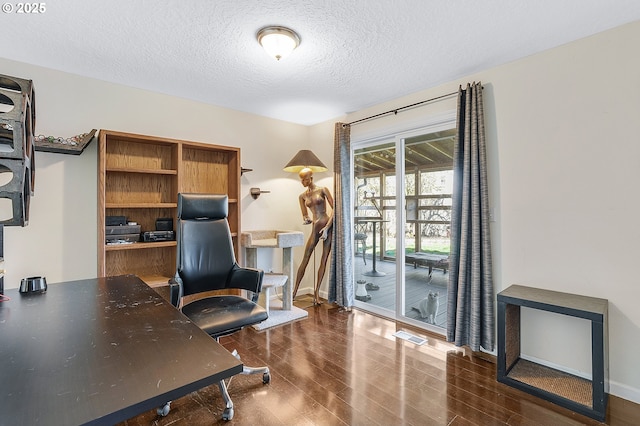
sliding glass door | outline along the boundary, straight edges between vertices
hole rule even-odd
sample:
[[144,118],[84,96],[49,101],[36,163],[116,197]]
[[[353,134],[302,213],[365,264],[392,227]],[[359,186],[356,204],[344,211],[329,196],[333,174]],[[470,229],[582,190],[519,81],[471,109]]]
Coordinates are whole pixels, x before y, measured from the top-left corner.
[[354,211],[355,239],[358,243],[355,262],[356,278],[356,300],[365,303],[388,316],[395,312],[396,304],[396,265],[394,261],[397,244],[396,234],[397,214],[395,207],[396,184],[395,179],[396,148],[394,142],[384,142],[354,150],[355,207]]
[[404,248],[406,272],[403,284],[405,302],[402,306],[403,316],[442,328],[446,327],[446,317],[448,269],[448,261],[450,249],[450,230],[453,181],[453,167],[452,156],[455,131],[450,130],[402,139],[405,152],[404,182],[404,201],[406,208],[404,231]]
[[354,221],[354,275],[357,307],[391,318],[397,318],[422,327],[444,332],[446,313],[450,219],[453,184],[453,148],[455,137],[455,129],[450,122],[446,124],[369,141],[353,141]]

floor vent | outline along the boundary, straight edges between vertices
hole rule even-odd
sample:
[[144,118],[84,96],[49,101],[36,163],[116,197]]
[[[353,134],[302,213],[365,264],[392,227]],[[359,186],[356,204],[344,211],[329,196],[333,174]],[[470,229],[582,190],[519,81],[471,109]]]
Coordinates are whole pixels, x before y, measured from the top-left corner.
[[393,336],[394,336],[401,339],[409,341],[418,345],[422,345],[426,343],[427,339],[416,336],[408,332],[404,331],[399,331],[393,334]]

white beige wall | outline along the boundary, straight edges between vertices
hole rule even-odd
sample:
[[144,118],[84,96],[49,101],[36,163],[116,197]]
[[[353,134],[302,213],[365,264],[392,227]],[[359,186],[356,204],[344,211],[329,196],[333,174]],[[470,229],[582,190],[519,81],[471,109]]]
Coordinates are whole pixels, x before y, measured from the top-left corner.
[[[496,222],[492,223],[495,283],[497,293],[513,284],[518,284],[608,299],[611,393],[640,403],[640,369],[637,362],[640,349],[640,281],[638,267],[640,255],[640,222],[637,217],[640,210],[640,59],[633,49],[640,41],[640,21],[616,29],[402,98],[347,116],[346,122],[457,90],[458,85],[481,80],[484,86],[486,132],[488,139],[488,151],[491,206],[496,210]],[[523,313],[523,353],[529,357],[579,373],[590,372],[590,329],[589,322],[525,309]],[[408,112],[354,126],[351,139],[414,121],[422,114],[428,116],[456,108],[455,97]],[[311,145],[322,144],[332,130],[310,132]]]
[[[481,79],[484,85],[491,199],[498,220],[492,224],[496,292],[514,283],[609,299],[609,332],[611,393],[640,403],[640,371],[637,367],[637,355],[640,351],[640,285],[635,263],[639,255],[640,223],[636,218],[640,206],[637,185],[640,181],[640,79],[640,59],[632,50],[640,39],[640,23],[635,23],[350,115],[344,122],[457,90],[458,84]],[[296,177],[282,172],[282,167],[300,148],[311,148],[328,166],[332,166],[333,122],[304,127],[0,59],[0,73],[34,79],[38,98],[38,134],[69,136],[97,127],[242,147],[243,166],[255,169],[242,178],[243,229],[287,228],[309,232],[301,224],[297,198],[302,189]],[[43,274],[52,282],[96,276],[96,146],[93,142],[81,156],[39,153],[35,191],[29,227],[5,229],[6,286],[16,287],[21,277]],[[588,370],[589,357],[584,354],[588,330],[584,323],[548,317],[535,312],[524,312],[525,354],[581,372]],[[353,127],[354,138],[392,126],[455,108],[455,100],[450,100]],[[253,201],[247,194],[253,185],[272,191]],[[317,174],[316,183],[333,188],[331,173]],[[276,253],[272,259],[262,259],[265,269],[278,262]],[[308,273],[303,288],[313,279]]]
[[[297,175],[283,172],[282,168],[299,149],[306,148],[309,131],[308,127],[265,118],[173,97],[81,77],[52,70],[0,59],[0,74],[33,79],[36,91],[37,113],[36,134],[68,137],[93,129],[108,129],[241,147],[242,166],[253,169],[241,178],[242,230],[261,229],[302,229],[297,197],[302,188]],[[19,286],[20,278],[42,274],[50,282],[96,277],[97,271],[97,157],[97,142],[93,141],[81,156],[37,152],[35,193],[31,200],[30,219],[28,227],[5,227],[5,286],[10,289]],[[266,252],[259,255],[259,266],[270,269],[272,263],[280,266],[279,253]],[[253,201],[248,189],[255,186],[272,192]],[[323,161],[331,162],[330,156]]]

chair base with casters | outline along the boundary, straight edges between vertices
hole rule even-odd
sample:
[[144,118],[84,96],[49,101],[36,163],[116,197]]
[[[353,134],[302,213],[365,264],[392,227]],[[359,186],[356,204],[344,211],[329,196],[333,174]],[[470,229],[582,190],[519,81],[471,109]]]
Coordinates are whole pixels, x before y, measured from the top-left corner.
[[[226,405],[226,407],[222,415],[223,420],[232,420],[234,413],[234,406],[228,392],[228,384],[224,381],[220,381],[218,384],[222,395]],[[249,367],[243,365],[243,370],[241,374],[245,375],[258,374],[262,374],[263,384],[269,384],[271,379],[269,369],[267,366],[262,367]],[[236,350],[231,353],[239,360],[241,359]]]
[[[203,194],[178,194],[177,255],[177,268],[175,277],[170,286],[172,303],[196,325],[217,341],[222,337],[236,332],[247,326],[258,324],[268,318],[268,311],[256,303],[261,289],[264,273],[259,269],[239,267],[236,261],[231,234],[227,221],[228,200],[226,195]],[[225,405],[222,416],[223,420],[232,420],[234,413],[234,406],[228,391],[228,384],[223,380],[218,383]],[[271,377],[268,367],[251,367],[243,366],[242,374],[262,374],[263,385],[270,383]],[[249,294],[249,298],[238,294],[210,294],[215,290],[240,290],[239,294]],[[167,416],[170,410],[170,401],[157,410],[158,415]],[[183,304],[183,296],[193,296],[190,302]],[[235,349],[232,354],[240,359]]]
[[[223,380],[217,383],[225,404],[225,409],[223,410],[222,419],[228,421],[232,419],[234,415],[234,405],[228,391],[228,384]],[[263,384],[269,384],[271,379],[269,368],[267,366],[259,367],[251,367],[243,365],[242,375],[262,374],[262,380]],[[169,401],[162,406],[156,409],[157,415],[164,417],[168,415],[170,411],[170,406],[172,401]],[[237,350],[233,350],[232,355],[241,360]],[[215,340],[219,342],[219,337]],[[230,384],[231,379],[229,379]]]

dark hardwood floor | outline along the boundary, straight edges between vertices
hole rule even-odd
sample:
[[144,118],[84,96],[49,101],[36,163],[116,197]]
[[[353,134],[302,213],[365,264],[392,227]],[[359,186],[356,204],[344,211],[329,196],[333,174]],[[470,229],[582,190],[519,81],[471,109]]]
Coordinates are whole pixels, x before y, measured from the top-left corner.
[[[121,426],[154,425],[211,425],[215,424],[256,425],[557,425],[600,425],[600,423],[497,382],[495,366],[490,356],[480,356],[454,347],[437,336],[357,310],[346,312],[325,304],[307,308],[309,315],[307,319],[260,332],[250,328],[222,339],[225,348],[238,350],[244,363],[251,366],[270,365],[272,382],[263,386],[261,376],[235,376],[228,387],[235,406],[235,416],[229,423],[221,420],[223,404],[217,385],[211,386],[172,402],[171,412],[164,418],[151,411],[124,422]],[[607,425],[640,425],[640,406],[611,396]],[[419,346],[392,336],[397,330],[406,330],[429,340],[425,345]]]

